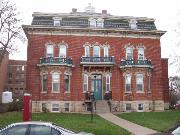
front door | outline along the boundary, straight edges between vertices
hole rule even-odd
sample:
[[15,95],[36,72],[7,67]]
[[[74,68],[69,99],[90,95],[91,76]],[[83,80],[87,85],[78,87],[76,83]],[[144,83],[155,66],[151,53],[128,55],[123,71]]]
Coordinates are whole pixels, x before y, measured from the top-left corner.
[[95,100],[102,100],[102,82],[101,75],[94,75],[92,81],[92,89],[94,93]]

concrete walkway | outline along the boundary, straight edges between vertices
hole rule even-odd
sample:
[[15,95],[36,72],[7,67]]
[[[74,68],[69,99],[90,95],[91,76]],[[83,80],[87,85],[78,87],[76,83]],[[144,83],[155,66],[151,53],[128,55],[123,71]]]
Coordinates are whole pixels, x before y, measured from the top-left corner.
[[123,119],[116,116],[111,113],[99,113],[98,115],[103,118],[123,128],[127,130],[135,135],[146,135],[154,133],[156,133],[158,132],[151,129],[144,127],[141,126],[128,121]]

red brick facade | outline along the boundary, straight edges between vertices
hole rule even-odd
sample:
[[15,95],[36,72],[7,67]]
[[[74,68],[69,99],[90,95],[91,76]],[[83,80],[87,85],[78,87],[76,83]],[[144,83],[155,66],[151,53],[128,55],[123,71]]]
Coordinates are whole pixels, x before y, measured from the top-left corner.
[[[78,28],[68,27],[70,28],[49,27],[45,27],[29,25],[30,26],[23,26],[28,39],[27,58],[27,89],[32,95],[33,106],[33,111],[43,111],[43,106],[45,103],[49,111],[53,111],[53,104],[57,105],[59,109],[64,109],[67,102],[69,105],[69,111],[79,112],[86,111],[87,107],[83,105],[86,101],[84,89],[88,89],[89,92],[93,91],[94,93],[100,89],[100,95],[97,99],[104,102],[108,87],[112,93],[111,106],[115,106],[117,111],[126,111],[130,103],[130,110],[141,111],[164,110],[164,106],[168,106],[169,99],[168,76],[168,59],[161,59],[161,54],[160,37],[165,33],[162,31],[135,30],[115,29]],[[58,92],[53,92],[54,85],[52,81],[52,75],[54,72],[58,73],[60,87]],[[59,54],[61,44],[66,45],[66,58],[60,58]],[[65,75],[70,75],[70,85],[69,91],[65,91]],[[47,45],[50,44],[53,46],[53,56],[47,58]],[[133,59],[127,61],[126,57],[128,47],[132,48]],[[100,47],[100,57],[93,57],[95,49],[94,45]],[[144,57],[142,61],[139,61],[138,54],[139,48],[143,48]],[[125,85],[126,81],[125,82],[126,74],[131,76],[131,81],[130,85]],[[89,57],[84,58],[85,56],[85,46],[89,46]],[[42,80],[44,73],[46,76],[47,85],[44,86]],[[104,53],[105,52],[104,47],[108,47],[108,60]],[[138,85],[138,74],[144,82],[140,81],[141,85]],[[84,81],[84,75],[88,75],[88,82]],[[130,91],[125,91],[126,87],[130,86]],[[110,82],[107,81],[107,76],[110,76]],[[43,91],[43,87],[47,87],[46,91]],[[72,60],[72,65],[67,62]],[[139,87],[143,91],[138,91]],[[58,110],[58,112],[63,110]]]

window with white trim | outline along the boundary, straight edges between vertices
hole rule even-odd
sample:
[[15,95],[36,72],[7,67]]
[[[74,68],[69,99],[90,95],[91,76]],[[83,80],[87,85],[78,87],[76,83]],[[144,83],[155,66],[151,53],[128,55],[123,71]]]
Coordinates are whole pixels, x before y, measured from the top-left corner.
[[59,73],[55,72],[53,73],[52,74],[52,92],[59,92],[60,90],[60,77]]
[[139,91],[143,91],[144,90],[143,86],[144,88],[143,79],[143,74],[137,74],[136,77],[136,90]]
[[83,85],[83,90],[84,92],[88,91],[88,75],[86,74],[84,74]]
[[98,18],[100,19],[97,19],[96,27],[101,28],[105,27],[104,26],[104,19]]
[[138,60],[144,60],[144,48],[138,48]]
[[67,46],[65,45],[60,45],[59,50],[59,57],[63,57],[66,58],[67,48]]
[[104,57],[109,57],[109,50],[108,46],[105,46],[104,49]]
[[64,78],[65,86],[64,84],[65,89],[65,92],[69,92],[70,90],[70,75],[66,75],[65,73]]
[[59,109],[59,104],[52,104],[52,112],[59,112],[60,108]]
[[65,103],[64,105],[64,109],[66,110],[63,111],[68,112],[69,112],[69,108],[70,104],[69,103]]
[[43,74],[42,77],[42,92],[46,92],[47,90],[48,78],[48,74]]
[[61,21],[59,20],[54,20],[54,26],[60,26],[61,25]]
[[133,48],[131,47],[127,47],[126,50],[126,60],[132,60],[133,58]]
[[90,57],[90,47],[89,46],[85,46],[85,57]]
[[125,92],[131,92],[131,75],[130,74],[126,74],[125,77]]
[[106,75],[106,91],[110,91],[110,75]]
[[143,111],[144,110],[144,106],[143,103],[139,103],[137,106],[137,110],[139,111]]
[[148,88],[148,91],[150,94],[151,90],[151,84],[152,86],[151,82],[152,83],[151,79],[152,81],[151,76],[148,76],[148,86],[147,84]]
[[93,49],[93,57],[100,57],[100,47],[98,46],[94,46]]
[[54,45],[50,44],[46,46],[46,56],[49,57],[53,57],[53,46]]
[[89,21],[90,27],[96,27],[96,19],[90,18]]
[[126,103],[125,105],[125,109],[127,110],[124,111],[131,111],[131,104],[130,103]]

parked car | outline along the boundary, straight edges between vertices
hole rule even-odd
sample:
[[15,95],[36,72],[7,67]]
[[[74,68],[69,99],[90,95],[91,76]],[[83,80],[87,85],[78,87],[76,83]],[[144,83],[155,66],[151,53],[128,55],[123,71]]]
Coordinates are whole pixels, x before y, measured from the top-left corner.
[[79,133],[75,133],[72,131],[68,130],[64,128],[51,123],[45,122],[33,121],[29,121],[31,122],[25,122],[15,123],[11,124],[4,128],[0,130],[0,135],[92,135],[91,133],[87,133],[83,132]]
[[162,133],[158,133],[152,134],[150,135],[180,135],[180,123],[176,123],[176,124]]

